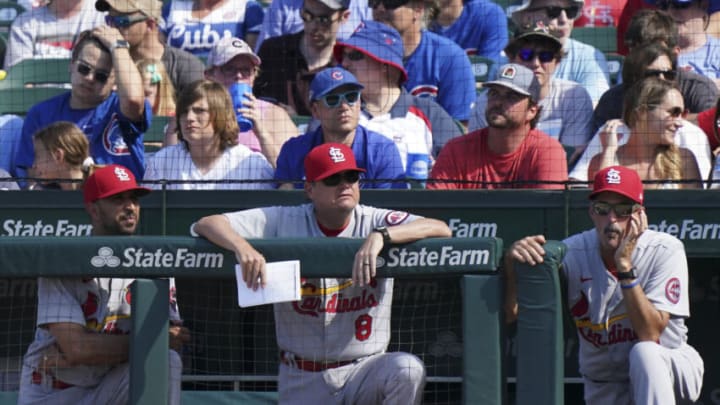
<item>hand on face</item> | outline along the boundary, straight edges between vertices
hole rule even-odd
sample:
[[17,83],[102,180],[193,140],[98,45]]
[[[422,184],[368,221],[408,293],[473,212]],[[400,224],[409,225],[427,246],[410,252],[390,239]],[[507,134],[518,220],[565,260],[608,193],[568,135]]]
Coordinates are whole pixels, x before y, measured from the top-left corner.
[[632,254],[637,244],[637,240],[644,231],[648,229],[648,222],[644,207],[641,207],[633,212],[626,224],[623,232],[622,233],[622,238],[614,256],[616,267],[619,271],[628,271],[632,266]]

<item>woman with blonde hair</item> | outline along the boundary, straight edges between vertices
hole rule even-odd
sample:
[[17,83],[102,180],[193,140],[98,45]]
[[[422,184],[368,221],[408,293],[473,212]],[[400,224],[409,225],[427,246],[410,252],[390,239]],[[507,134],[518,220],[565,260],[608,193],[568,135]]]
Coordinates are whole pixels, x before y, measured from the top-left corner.
[[47,126],[35,133],[33,137],[33,144],[35,156],[31,174],[35,179],[35,183],[30,186],[31,189],[48,189],[77,190],[82,188],[83,181],[95,170],[96,166],[89,154],[89,143],[86,135],[74,123],[66,121],[58,121]]
[[151,59],[142,59],[136,63],[144,81],[145,98],[151,103],[153,116],[164,116],[171,117],[175,115],[176,104],[175,101],[175,89],[173,84],[170,79],[162,61]]
[[[674,83],[651,76],[633,85],[626,93],[623,112],[624,122],[630,130],[629,134],[617,130],[622,127],[623,122],[617,119],[607,121],[600,134],[603,151],[592,159],[588,171],[588,178],[593,178],[595,173],[603,168],[614,165],[621,165],[634,169],[645,183],[645,188],[675,189],[680,188],[702,188],[702,179],[697,162],[692,152],[675,144],[674,139],[677,129],[683,125],[682,119],[685,109],[682,95]],[[625,136],[629,137],[624,145],[618,147],[618,140]]]
[[[231,98],[226,89],[219,83],[208,80],[199,80],[189,85],[179,96],[176,109],[176,124],[179,143],[167,146],[156,153],[149,159],[144,180],[171,180],[165,187],[169,189],[249,189],[272,188],[273,171],[265,156],[238,143],[238,129],[237,119]],[[149,186],[153,188],[163,188],[162,184],[158,182]]]

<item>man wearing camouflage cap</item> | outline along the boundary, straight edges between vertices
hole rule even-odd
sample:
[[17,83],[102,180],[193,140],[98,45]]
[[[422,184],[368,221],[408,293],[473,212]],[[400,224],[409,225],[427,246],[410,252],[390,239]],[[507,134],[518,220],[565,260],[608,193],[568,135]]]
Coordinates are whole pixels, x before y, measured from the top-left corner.
[[541,86],[532,71],[525,67],[515,64],[506,64],[500,68],[498,79],[484,84],[487,89],[488,99],[485,115],[488,127],[472,132],[465,136],[453,139],[442,149],[429,177],[438,182],[428,182],[428,189],[524,188],[562,189],[567,178],[566,154],[560,143],[541,131],[535,128],[541,108],[538,104]]

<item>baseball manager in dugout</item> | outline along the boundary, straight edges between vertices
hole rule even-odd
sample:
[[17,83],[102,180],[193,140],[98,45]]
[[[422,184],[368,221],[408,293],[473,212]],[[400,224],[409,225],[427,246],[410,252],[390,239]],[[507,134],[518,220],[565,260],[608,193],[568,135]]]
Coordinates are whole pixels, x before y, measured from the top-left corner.
[[[567,252],[561,265],[567,282],[568,305],[578,333],[580,373],[583,377],[585,402],[590,405],[614,405],[679,404],[696,401],[701,391],[704,368],[703,361],[697,351],[687,343],[687,329],[684,318],[689,317],[688,274],[687,262],[682,242],[669,234],[649,230],[645,207],[642,181],[634,170],[621,166],[609,166],[595,174],[593,191],[590,195],[589,213],[595,228],[566,238]],[[515,261],[534,265],[543,261],[545,239],[541,234],[520,239],[511,246],[505,257],[507,310],[509,320],[517,316],[517,295],[513,265]]]
[[304,188],[310,203],[296,206],[260,208],[205,217],[195,224],[194,231],[217,245],[234,252],[242,267],[244,280],[250,288],[262,288],[266,282],[266,259],[247,242],[246,238],[319,238],[336,237],[364,239],[352,263],[352,278],[303,279],[301,300],[297,302],[275,304],[274,309],[277,340],[280,349],[279,398],[281,404],[420,404],[425,380],[424,364],[412,354],[398,352],[386,353],[390,337],[390,315],[394,279],[375,277],[377,256],[384,247],[391,243],[406,243],[429,237],[451,237],[451,231],[444,222],[420,217],[403,212],[376,208],[360,204],[359,174],[365,170],[358,167],[352,151],[348,146],[336,143],[324,143],[311,150],[304,160],[306,178]]

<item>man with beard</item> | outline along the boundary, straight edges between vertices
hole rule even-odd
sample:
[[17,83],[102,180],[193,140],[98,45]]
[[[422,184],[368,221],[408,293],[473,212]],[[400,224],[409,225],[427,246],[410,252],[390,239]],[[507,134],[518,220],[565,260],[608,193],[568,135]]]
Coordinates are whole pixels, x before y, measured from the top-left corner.
[[[596,173],[588,211],[595,228],[565,239],[567,250],[561,268],[567,283],[567,303],[578,331],[580,373],[583,377],[585,402],[590,405],[601,404],[677,404],[697,401],[701,390],[704,370],[703,360],[694,348],[687,344],[687,329],[684,318],[689,317],[688,266],[682,242],[669,234],[650,230],[644,206],[643,185],[637,172],[624,166],[610,166]],[[517,318],[517,296],[514,261],[534,265],[543,262],[545,239],[543,235],[527,236],[514,243],[505,255],[506,289],[506,311],[509,321]]]
[[[135,279],[78,277],[48,278],[40,277],[38,281],[38,309],[35,339],[24,356],[18,404],[127,404],[129,399],[129,335],[131,324],[131,303],[130,288]],[[99,169],[89,176],[84,185],[85,208],[91,219],[93,236],[131,236],[138,225],[140,211],[139,198],[149,193],[149,189],[138,186],[132,172],[123,166],[109,165]],[[169,333],[169,404],[180,404],[182,362],[178,353],[183,343],[189,340],[189,330],[181,326],[175,295],[174,281],[170,278]]]
[[452,139],[441,151],[431,173],[427,189],[470,189],[527,188],[562,189],[567,178],[566,153],[560,143],[535,127],[542,108],[538,105],[540,94],[540,85],[532,70],[517,64],[508,64],[500,67],[498,79],[484,84],[488,92],[486,112],[487,128],[480,129],[465,136]]

